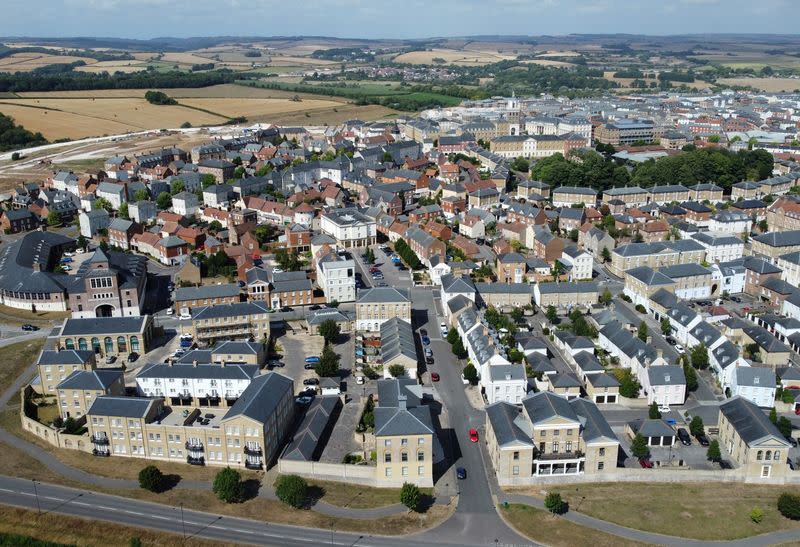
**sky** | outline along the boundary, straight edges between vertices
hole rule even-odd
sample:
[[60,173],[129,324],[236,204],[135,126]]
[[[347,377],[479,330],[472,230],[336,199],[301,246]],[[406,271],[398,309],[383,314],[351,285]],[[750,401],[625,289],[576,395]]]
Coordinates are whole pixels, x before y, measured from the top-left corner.
[[798,0],[392,0],[314,0],[301,2],[282,0],[1,0],[0,36],[30,36],[45,37],[90,36],[136,38],[206,36],[278,36],[309,35],[356,38],[414,38],[475,35],[563,35],[573,33],[618,33],[658,35],[698,33],[736,33],[797,34]]

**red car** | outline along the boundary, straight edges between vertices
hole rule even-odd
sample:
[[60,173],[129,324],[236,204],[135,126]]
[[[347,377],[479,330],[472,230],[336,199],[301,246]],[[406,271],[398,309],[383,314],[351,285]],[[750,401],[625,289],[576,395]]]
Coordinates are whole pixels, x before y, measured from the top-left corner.
[[440,377],[438,373],[431,373],[431,380],[434,382],[438,382],[440,379]]
[[652,469],[653,467],[653,462],[646,458],[639,458],[639,462],[642,468],[648,469]]
[[478,442],[479,438],[477,430],[475,428],[471,428],[469,431],[469,437],[471,442],[476,443]]

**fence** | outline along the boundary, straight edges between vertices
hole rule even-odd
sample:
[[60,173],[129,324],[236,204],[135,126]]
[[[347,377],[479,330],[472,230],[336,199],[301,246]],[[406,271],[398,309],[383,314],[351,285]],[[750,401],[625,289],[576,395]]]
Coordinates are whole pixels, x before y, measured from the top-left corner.
[[278,469],[281,474],[293,474],[312,479],[335,481],[374,487],[382,486],[377,479],[377,468],[373,466],[314,462],[278,459]]

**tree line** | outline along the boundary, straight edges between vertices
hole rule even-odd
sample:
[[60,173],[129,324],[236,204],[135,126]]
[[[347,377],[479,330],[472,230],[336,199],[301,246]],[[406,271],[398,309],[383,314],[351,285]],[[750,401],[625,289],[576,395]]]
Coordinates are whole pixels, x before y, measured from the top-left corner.
[[198,88],[234,82],[244,77],[228,70],[190,73],[175,71],[165,72],[147,71],[132,73],[105,73],[66,72],[54,75],[35,73],[0,73],[0,92],[55,91],[79,90],[121,89],[170,88]]
[[34,133],[15,123],[12,118],[0,113],[0,151],[4,151],[41,145],[48,142],[39,131]]

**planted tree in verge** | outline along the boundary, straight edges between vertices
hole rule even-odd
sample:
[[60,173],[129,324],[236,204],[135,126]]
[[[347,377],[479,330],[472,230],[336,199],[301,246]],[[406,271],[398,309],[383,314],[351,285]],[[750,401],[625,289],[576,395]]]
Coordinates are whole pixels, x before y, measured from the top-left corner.
[[279,500],[293,507],[298,508],[302,507],[306,503],[308,486],[306,480],[296,475],[280,475],[275,484],[275,493]]
[[401,503],[409,509],[413,511],[417,511],[421,496],[420,489],[415,484],[409,483],[404,483],[401,489],[400,498]]

